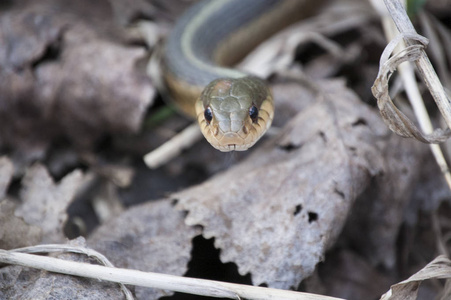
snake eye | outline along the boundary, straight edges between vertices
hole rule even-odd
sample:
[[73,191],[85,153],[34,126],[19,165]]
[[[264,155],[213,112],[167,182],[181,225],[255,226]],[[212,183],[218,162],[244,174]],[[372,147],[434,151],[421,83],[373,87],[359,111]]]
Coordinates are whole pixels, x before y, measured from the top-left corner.
[[249,110],[249,115],[250,117],[254,123],[257,122],[258,118],[258,111],[257,107],[253,105]]
[[210,123],[213,117],[212,112],[210,107],[207,107],[204,112],[204,116],[207,123],[207,124],[211,124]]

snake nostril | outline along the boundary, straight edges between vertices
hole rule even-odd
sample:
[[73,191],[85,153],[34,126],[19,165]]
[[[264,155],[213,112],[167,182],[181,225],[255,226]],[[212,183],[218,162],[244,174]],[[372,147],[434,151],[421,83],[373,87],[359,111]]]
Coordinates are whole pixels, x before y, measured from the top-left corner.
[[248,130],[246,126],[243,126],[242,130],[245,135],[247,135],[249,131]]

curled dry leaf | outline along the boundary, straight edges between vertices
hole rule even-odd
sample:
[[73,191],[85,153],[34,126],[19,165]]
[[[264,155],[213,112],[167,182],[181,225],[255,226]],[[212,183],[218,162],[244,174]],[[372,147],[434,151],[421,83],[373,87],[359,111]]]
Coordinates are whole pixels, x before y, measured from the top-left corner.
[[417,299],[418,290],[422,281],[429,279],[451,279],[451,260],[444,256],[439,256],[419,271],[406,280],[391,286],[390,290],[381,297],[380,300],[413,300]]
[[[383,120],[390,129],[397,134],[403,137],[412,137],[424,143],[439,143],[444,141],[451,136],[451,131],[448,129],[444,131],[440,129],[436,129],[432,134],[423,134],[406,115],[401,112],[394,104],[389,95],[389,88],[388,83],[390,78],[397,66],[403,62],[409,61],[409,62],[418,60],[421,56],[424,48],[427,43],[427,39],[417,34],[410,34],[402,33],[389,43],[381,56],[379,73],[372,88],[372,92],[377,101]],[[389,58],[394,49],[402,38],[408,38],[417,41],[421,43],[406,47],[405,49]]]
[[20,195],[22,202],[20,206],[16,209],[15,214],[24,219],[26,223],[40,228],[42,232],[42,243],[49,243],[62,242],[66,240],[63,231],[63,226],[67,219],[67,215],[66,211],[83,179],[82,173],[78,170],[74,171],[65,177],[58,183],[56,184],[48,173],[44,166],[39,164],[35,164],[28,169],[22,182],[23,186]]
[[[183,214],[174,210],[168,199],[133,207],[112,221],[106,223],[97,229],[88,240],[89,245],[103,254],[117,267],[176,275],[183,275],[187,269],[187,264],[190,259],[191,243],[192,238],[201,233],[198,228],[186,226],[183,220]],[[172,294],[172,292],[152,289],[136,286],[135,293],[138,299],[157,299],[162,296]]]
[[215,237],[215,246],[221,249],[221,261],[237,263],[240,274],[251,273],[253,284],[257,285],[265,283],[271,287],[288,289],[297,286],[303,278],[310,276],[318,262],[322,260],[326,250],[333,244],[341,230],[353,202],[368,185],[372,176],[384,171],[384,159],[380,154],[380,148],[385,147],[384,141],[387,135],[387,130],[374,111],[364,104],[340,82],[319,82],[324,99],[313,104],[300,113],[285,127],[281,136],[270,141],[258,149],[244,162],[200,185],[172,195],[178,202],[177,208],[188,212],[186,219],[187,225],[203,225],[205,238]]
[[[28,268],[16,265],[11,265],[0,269],[0,275],[2,278],[2,283],[0,286],[0,299],[57,299],[61,300],[78,299],[82,300],[101,299],[110,299],[115,300],[124,299],[124,296],[118,284],[99,280],[83,278],[38,270],[39,269]],[[55,256],[58,258],[80,262],[92,263],[92,259],[88,258],[84,255],[71,253],[66,253]],[[68,243],[74,246],[74,240]]]

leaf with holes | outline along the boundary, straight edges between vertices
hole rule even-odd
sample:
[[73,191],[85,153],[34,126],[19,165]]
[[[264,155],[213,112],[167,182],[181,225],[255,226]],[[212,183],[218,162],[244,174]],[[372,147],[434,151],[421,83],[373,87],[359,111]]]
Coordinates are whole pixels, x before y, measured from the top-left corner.
[[321,82],[323,100],[315,102],[292,119],[280,135],[259,148],[244,162],[200,185],[172,195],[178,202],[177,208],[188,212],[186,219],[187,225],[203,225],[203,235],[207,238],[215,237],[215,246],[221,249],[221,261],[226,262],[235,262],[241,274],[251,273],[254,285],[266,284],[271,287],[287,289],[297,287],[301,280],[311,275],[317,263],[323,259],[325,252],[334,242],[342,229],[354,200],[370,184],[371,177],[383,171],[385,161],[380,148],[387,147],[386,139],[388,131],[374,110],[363,103],[340,82]]
[[[168,200],[154,201],[131,208],[117,217],[99,227],[88,239],[88,244],[106,256],[117,267],[182,276],[186,272],[192,246],[191,241],[194,237],[200,234],[199,228],[186,226],[183,220],[184,214],[176,211]],[[171,294],[174,292],[142,287],[136,287],[135,292],[137,299],[158,299],[162,296]]]

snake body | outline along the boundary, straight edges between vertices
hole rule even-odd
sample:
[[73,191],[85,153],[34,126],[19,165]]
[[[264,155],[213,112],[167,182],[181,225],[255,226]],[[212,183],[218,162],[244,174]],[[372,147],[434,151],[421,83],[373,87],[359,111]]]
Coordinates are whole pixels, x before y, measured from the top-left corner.
[[163,59],[163,77],[170,97],[184,113],[197,119],[203,134],[213,147],[222,151],[243,151],[254,145],[270,126],[274,115],[274,105],[271,91],[265,81],[230,67],[236,63],[258,44],[282,28],[305,16],[307,3],[313,1],[301,0],[209,0],[199,2],[189,9],[179,20],[168,38]]

